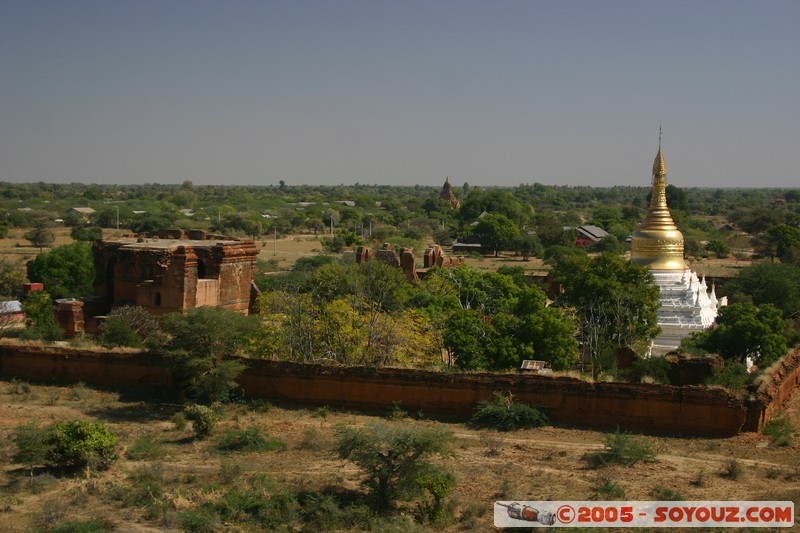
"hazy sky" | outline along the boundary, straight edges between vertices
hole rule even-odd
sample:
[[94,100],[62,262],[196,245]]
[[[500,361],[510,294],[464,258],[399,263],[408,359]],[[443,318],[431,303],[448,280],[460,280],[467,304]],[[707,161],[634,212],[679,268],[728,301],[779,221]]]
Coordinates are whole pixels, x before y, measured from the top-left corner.
[[556,1],[378,0],[358,1],[0,0],[0,181],[128,183],[275,184],[440,184],[448,174],[454,184],[513,186],[522,183],[647,186],[662,124],[669,183],[681,186],[798,186],[800,139],[800,1]]

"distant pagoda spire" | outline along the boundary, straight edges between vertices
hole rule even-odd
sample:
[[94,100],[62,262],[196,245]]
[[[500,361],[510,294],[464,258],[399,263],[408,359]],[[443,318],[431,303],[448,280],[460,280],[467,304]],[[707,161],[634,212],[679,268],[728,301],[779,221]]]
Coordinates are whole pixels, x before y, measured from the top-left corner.
[[439,198],[446,201],[450,203],[451,207],[454,209],[460,209],[460,202],[453,192],[452,187],[449,181],[449,176],[447,176],[441,192]]

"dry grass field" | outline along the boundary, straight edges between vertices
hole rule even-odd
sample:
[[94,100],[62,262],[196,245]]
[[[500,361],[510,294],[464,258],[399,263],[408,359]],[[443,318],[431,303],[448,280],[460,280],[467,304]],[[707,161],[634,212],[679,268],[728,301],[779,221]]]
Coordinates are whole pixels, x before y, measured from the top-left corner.
[[[798,436],[789,446],[779,446],[763,435],[745,434],[727,440],[657,436],[636,436],[650,444],[657,455],[655,462],[590,469],[583,455],[603,449],[604,433],[584,429],[549,427],[506,433],[473,429],[463,423],[412,417],[387,420],[386,413],[366,414],[292,405],[236,404],[225,406],[222,420],[209,438],[194,441],[190,427],[180,429],[170,420],[180,407],[76,385],[63,387],[0,381],[0,529],[5,532],[24,532],[36,527],[45,530],[70,521],[101,520],[109,530],[124,532],[181,531],[189,512],[203,502],[221,502],[256,473],[265,475],[272,492],[333,490],[341,494],[356,494],[363,474],[352,464],[338,458],[333,446],[337,425],[359,426],[372,422],[442,428],[452,432],[451,455],[443,461],[455,471],[458,482],[452,497],[453,518],[435,526],[417,526],[419,531],[492,531],[492,503],[496,500],[594,499],[793,500],[800,512],[800,473]],[[103,421],[119,438],[119,459],[109,470],[88,476],[58,477],[39,467],[32,479],[26,466],[10,461],[16,450],[11,438],[15,427],[33,421],[43,425],[66,420]],[[257,428],[266,436],[286,444],[279,450],[221,455],[214,447],[224,430]],[[234,521],[213,523],[213,531],[265,531],[264,527]],[[408,517],[375,525],[375,531],[405,531],[412,527]],[[796,427],[800,426],[800,395],[795,395],[785,413]],[[143,441],[150,444],[137,456]]]

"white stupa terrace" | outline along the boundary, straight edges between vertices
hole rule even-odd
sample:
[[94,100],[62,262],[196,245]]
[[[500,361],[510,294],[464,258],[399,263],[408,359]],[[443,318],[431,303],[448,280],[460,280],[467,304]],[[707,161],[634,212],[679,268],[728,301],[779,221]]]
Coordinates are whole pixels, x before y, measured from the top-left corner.
[[652,344],[651,353],[655,355],[663,354],[679,347],[681,340],[696,332],[703,331],[714,324],[720,307],[727,304],[727,298],[717,299],[714,286],[709,290],[704,276],[701,280],[690,268],[683,270],[651,270],[660,291],[660,306],[657,317],[657,322],[662,331]]

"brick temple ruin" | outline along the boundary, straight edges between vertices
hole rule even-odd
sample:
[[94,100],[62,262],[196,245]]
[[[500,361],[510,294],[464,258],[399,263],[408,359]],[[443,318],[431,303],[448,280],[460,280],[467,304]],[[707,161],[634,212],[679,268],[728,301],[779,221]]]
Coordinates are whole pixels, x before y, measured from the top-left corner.
[[258,250],[253,241],[222,237],[201,231],[165,230],[144,237],[96,241],[93,245],[95,270],[94,297],[78,301],[59,302],[56,320],[68,334],[96,331],[99,320],[113,308],[128,305],[140,306],[157,316],[205,306],[221,307],[246,314],[250,312],[257,290],[252,282]]
[[423,253],[423,270],[417,269],[414,256],[413,249],[409,247],[405,247],[395,250],[390,243],[384,243],[382,249],[375,251],[366,246],[359,246],[356,252],[356,260],[358,264],[375,259],[386,263],[394,267],[402,269],[408,281],[413,282],[423,278],[428,269],[435,267],[452,268],[465,264],[464,258],[460,256],[456,257],[445,256],[441,246],[437,244],[430,245]]

